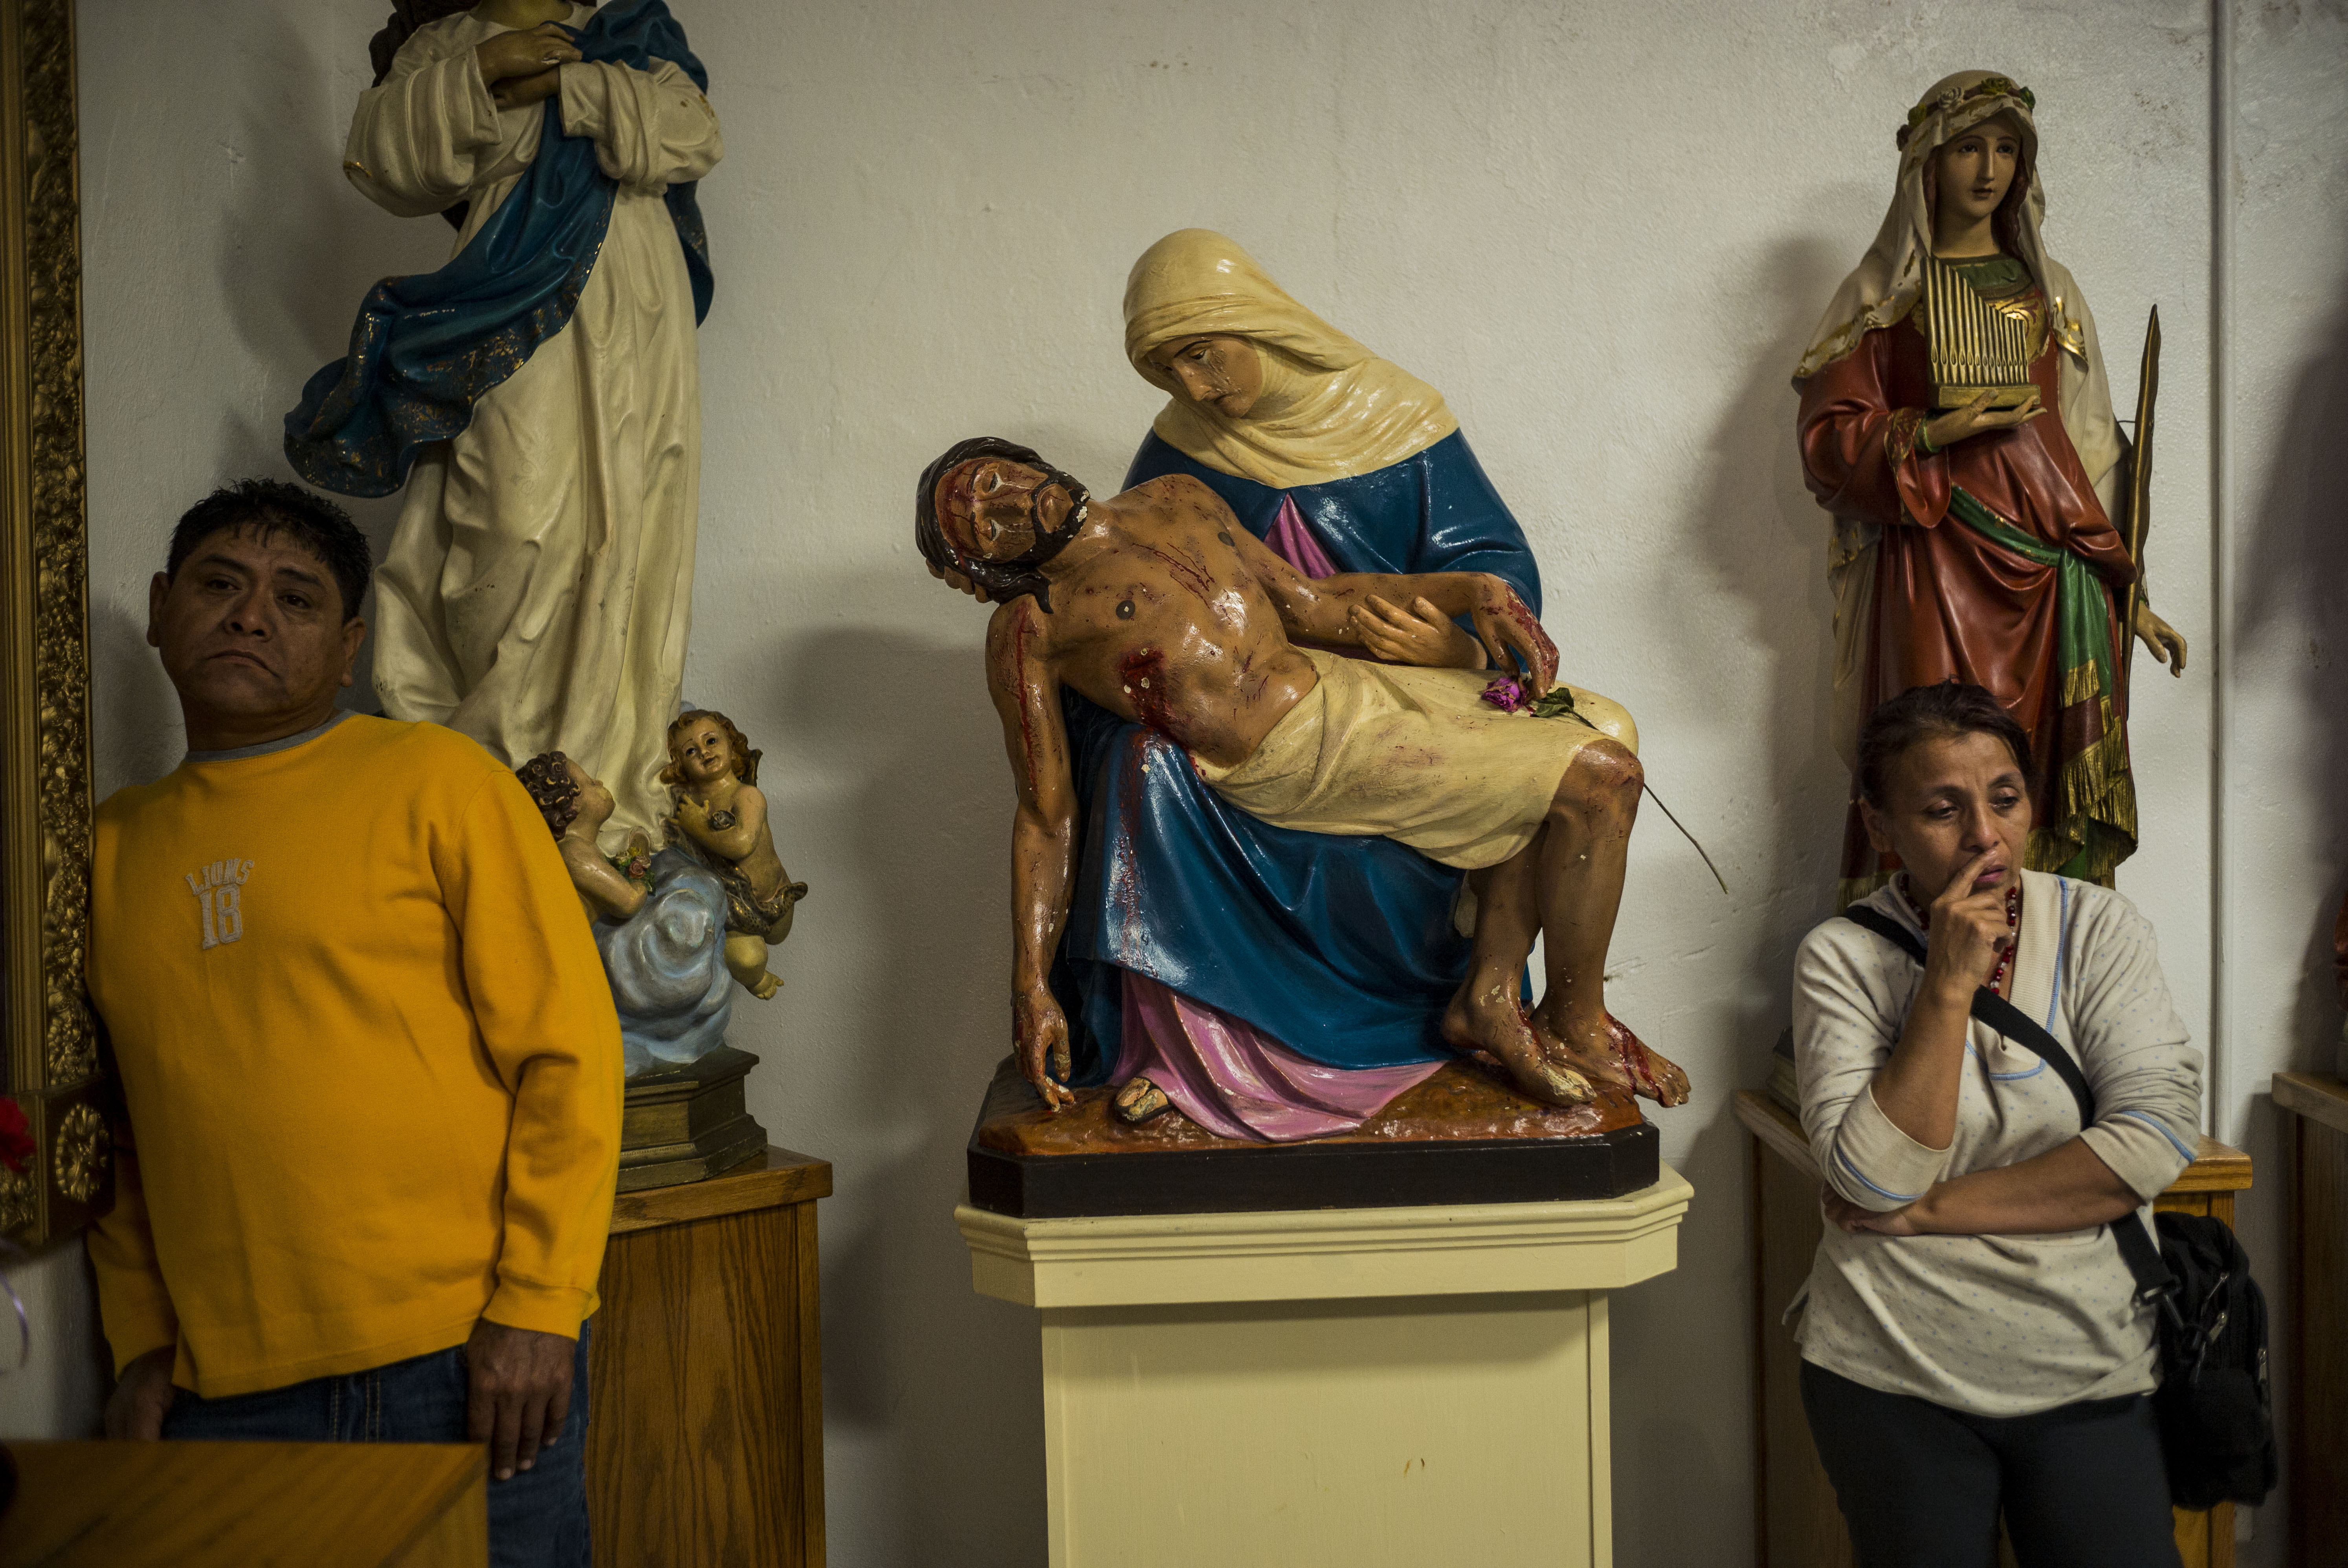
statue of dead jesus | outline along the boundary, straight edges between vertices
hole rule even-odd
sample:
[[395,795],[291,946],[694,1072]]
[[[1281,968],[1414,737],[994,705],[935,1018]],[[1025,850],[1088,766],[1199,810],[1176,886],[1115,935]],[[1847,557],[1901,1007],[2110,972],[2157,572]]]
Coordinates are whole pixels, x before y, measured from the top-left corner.
[[[1028,448],[987,436],[961,442],[929,466],[916,495],[916,540],[933,575],[998,607],[987,632],[988,687],[1002,721],[1018,794],[1013,837],[1014,1043],[1021,1070],[1054,1110],[1072,1102],[1068,1024],[1046,979],[1067,911],[1077,827],[1062,687],[1169,737],[1209,786],[1242,811],[1284,828],[1391,837],[1468,875],[1476,909],[1471,965],[1442,1021],[1447,1044],[1496,1059],[1527,1094],[1557,1105],[1589,1102],[1602,1086],[1628,1086],[1669,1106],[1687,1098],[1687,1078],[1606,1011],[1602,975],[1643,780],[1628,714],[1604,698],[1570,687],[1580,719],[1506,711],[1483,698],[1490,672],[1386,664],[1350,654],[1396,605],[1469,620],[1492,664],[1538,697],[1556,682],[1556,648],[1506,581],[1484,573],[1303,575],[1243,528],[1209,487],[1184,475],[1162,477],[1103,502]],[[1116,1113],[1138,1122],[1168,1108],[1163,1089],[1138,1076],[1117,1088]],[[1522,1007],[1519,983],[1537,936],[1545,938],[1546,992],[1536,1008]]]

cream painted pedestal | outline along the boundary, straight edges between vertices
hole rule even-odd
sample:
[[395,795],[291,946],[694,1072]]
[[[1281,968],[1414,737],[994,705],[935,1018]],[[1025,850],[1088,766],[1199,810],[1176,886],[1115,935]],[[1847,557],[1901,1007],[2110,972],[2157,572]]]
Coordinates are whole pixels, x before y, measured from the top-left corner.
[[1670,1271],[1692,1187],[1667,1166],[1654,1186],[1615,1200],[1442,1207],[1024,1220],[963,1205],[956,1210],[979,1292],[1038,1309],[1041,1320],[1051,1568],[1354,1568],[1473,1563],[1480,1568],[1601,1568],[1612,1560],[1608,1292]]

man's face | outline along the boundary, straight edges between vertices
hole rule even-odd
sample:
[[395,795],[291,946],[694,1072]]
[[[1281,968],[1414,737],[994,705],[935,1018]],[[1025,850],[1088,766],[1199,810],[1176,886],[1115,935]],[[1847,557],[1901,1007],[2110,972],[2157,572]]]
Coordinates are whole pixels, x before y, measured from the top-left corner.
[[353,683],[352,666],[366,630],[363,620],[344,617],[339,589],[327,565],[288,531],[249,523],[220,529],[201,541],[174,575],[157,573],[150,585],[148,642],[158,649],[191,723],[248,729],[331,709],[336,690]]
[[942,532],[954,548],[964,556],[996,562],[1016,561],[1030,555],[1042,538],[1063,534],[1076,500],[1065,484],[1051,483],[1051,475],[1004,457],[984,457],[959,464],[940,479],[935,498]]

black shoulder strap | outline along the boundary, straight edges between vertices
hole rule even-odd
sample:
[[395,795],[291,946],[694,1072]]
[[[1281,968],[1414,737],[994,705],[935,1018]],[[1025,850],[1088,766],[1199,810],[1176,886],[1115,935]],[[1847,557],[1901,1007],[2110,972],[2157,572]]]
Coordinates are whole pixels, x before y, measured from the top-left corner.
[[1860,906],[1855,906],[1843,911],[1842,917],[1901,948],[1916,962],[1922,964],[1926,958],[1926,949],[1921,940],[1904,926],[1877,910]]
[[[1971,1005],[1971,1016],[2038,1055],[2061,1077],[2075,1102],[2083,1129],[2095,1123],[2096,1106],[2093,1092],[2078,1062],[2051,1033],[2010,1001],[1986,988],[1977,988]],[[2178,1290],[2178,1281],[2163,1261],[2146,1224],[2124,1218],[2111,1225],[2114,1238],[2137,1286],[2139,1301],[2165,1301]],[[1920,965],[1925,958],[1925,948],[1911,931],[1878,911],[1861,907],[1844,910],[1843,917],[1902,948]]]

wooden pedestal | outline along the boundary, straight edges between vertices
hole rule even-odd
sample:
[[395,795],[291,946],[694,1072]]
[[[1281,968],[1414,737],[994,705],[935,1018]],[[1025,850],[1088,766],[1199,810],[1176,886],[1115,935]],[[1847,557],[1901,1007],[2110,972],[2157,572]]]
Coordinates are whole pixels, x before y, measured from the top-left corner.
[[772,1146],[725,1173],[689,1184],[620,1194],[599,1285],[602,1302],[590,1348],[592,1404],[586,1478],[598,1568],[819,1568],[824,1562],[821,1396],[816,1202],[832,1191],[829,1163]]
[[1480,1568],[1602,1568],[1612,1561],[1609,1292],[1672,1269],[1690,1185],[1666,1166],[1652,1187],[1609,1201],[1040,1219],[957,1208],[979,1292],[1039,1309],[1050,1568],[1286,1568],[1324,1563],[1378,1568],[1472,1563]]
[[136,1564],[171,1564],[173,1568],[252,1568],[255,1564],[379,1564],[383,1568],[479,1568],[488,1562],[486,1451],[479,1446],[398,1443],[96,1442],[15,1442],[8,1447],[20,1473],[17,1501],[0,1522],[0,1568],[124,1568]]
[[739,1165],[767,1146],[764,1129],[747,1113],[743,1080],[760,1059],[749,1053],[721,1045],[699,1061],[638,1075],[626,1082],[618,1189],[622,1195],[647,1189],[700,1181]]
[[2283,1405],[2289,1563],[2295,1568],[2324,1568],[2348,1560],[2348,1491],[2340,1479],[2348,1471],[2348,1082],[2331,1075],[2288,1072],[2274,1075],[2271,1091],[2278,1107],[2290,1112],[2282,1130],[2288,1184],[2288,1306],[2282,1314],[2289,1338]]
[[[1756,1562],[1763,1568],[1849,1568],[1851,1547],[1832,1489],[1815,1451],[1798,1392],[1798,1352],[1781,1316],[1809,1272],[1824,1223],[1818,1204],[1821,1176],[1796,1118],[1765,1095],[1746,1090],[1735,1094],[1736,1116],[1754,1136],[1750,1181],[1755,1353]],[[2250,1162],[2242,1152],[2204,1138],[2195,1163],[2156,1203],[2157,1209],[2213,1215],[2232,1225],[2235,1193],[2251,1185]],[[2230,1501],[2207,1512],[2175,1511],[2178,1544],[2187,1568],[2230,1568],[2234,1562],[2233,1506]],[[2000,1563],[2012,1564],[2011,1553],[2001,1549]]]

